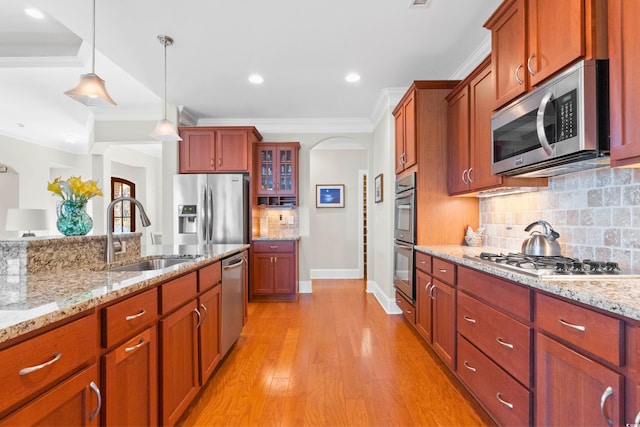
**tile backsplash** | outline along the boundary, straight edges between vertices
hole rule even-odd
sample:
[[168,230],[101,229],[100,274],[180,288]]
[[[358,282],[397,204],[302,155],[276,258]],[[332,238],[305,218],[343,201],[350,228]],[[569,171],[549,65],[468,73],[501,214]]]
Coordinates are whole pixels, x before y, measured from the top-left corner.
[[616,261],[624,268],[640,268],[640,169],[616,169],[607,167],[550,178],[548,188],[533,192],[480,199],[480,224],[486,231],[485,245],[497,247],[516,252],[521,251],[521,243],[530,234],[523,229],[531,223],[541,219],[549,222],[558,233],[563,255],[578,258]]
[[263,208],[259,207],[254,209],[252,213],[252,217],[253,228],[252,233],[253,237],[269,237],[276,238],[297,237],[299,234],[299,228],[298,213],[297,209],[289,209]]

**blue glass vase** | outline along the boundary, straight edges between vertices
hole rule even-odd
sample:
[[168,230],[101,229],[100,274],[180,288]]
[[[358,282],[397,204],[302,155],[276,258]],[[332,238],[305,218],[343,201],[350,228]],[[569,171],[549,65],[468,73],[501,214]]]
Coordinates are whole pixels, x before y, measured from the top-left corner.
[[58,219],[56,223],[57,228],[64,236],[82,236],[87,234],[93,227],[93,221],[86,211],[87,200],[82,201],[76,200],[65,200],[57,205],[57,213]]

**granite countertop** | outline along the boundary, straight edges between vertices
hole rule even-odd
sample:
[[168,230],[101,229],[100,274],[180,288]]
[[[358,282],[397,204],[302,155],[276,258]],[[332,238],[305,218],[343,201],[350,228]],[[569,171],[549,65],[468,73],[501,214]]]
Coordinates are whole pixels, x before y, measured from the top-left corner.
[[300,239],[300,235],[297,235],[293,236],[279,236],[257,237],[252,237],[252,241],[296,241]]
[[621,316],[640,321],[640,277],[631,276],[616,278],[586,278],[582,276],[556,276],[552,279],[548,278],[543,279],[508,270],[470,258],[466,258],[465,255],[474,257],[484,251],[496,253],[507,252],[499,248],[485,247],[453,246],[416,246],[416,250],[509,280],[538,289],[616,314]]
[[249,244],[201,245],[152,245],[142,248],[141,256],[171,256],[178,255],[185,258],[186,262],[159,270],[137,272],[131,271],[109,272],[103,264],[93,269],[83,269],[58,272],[17,275],[0,275],[0,343],[4,342],[49,324],[108,302],[145,288],[151,287],[228,256],[249,248]]

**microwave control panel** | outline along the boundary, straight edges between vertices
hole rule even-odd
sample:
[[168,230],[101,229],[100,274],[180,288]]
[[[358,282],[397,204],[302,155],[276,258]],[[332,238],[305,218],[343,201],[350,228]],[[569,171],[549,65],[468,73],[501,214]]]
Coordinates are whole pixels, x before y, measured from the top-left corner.
[[557,122],[558,126],[556,138],[557,142],[575,137],[577,134],[577,91],[574,89],[555,100],[557,115]]

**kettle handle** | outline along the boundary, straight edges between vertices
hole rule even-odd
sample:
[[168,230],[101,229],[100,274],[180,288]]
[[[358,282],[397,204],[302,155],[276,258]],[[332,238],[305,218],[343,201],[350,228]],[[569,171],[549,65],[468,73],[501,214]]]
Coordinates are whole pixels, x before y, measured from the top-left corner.
[[537,225],[541,225],[544,229],[544,233],[547,238],[551,241],[555,240],[560,237],[559,233],[555,231],[549,223],[545,221],[541,220],[539,220],[528,225],[525,229],[526,232],[532,231],[530,230]]

